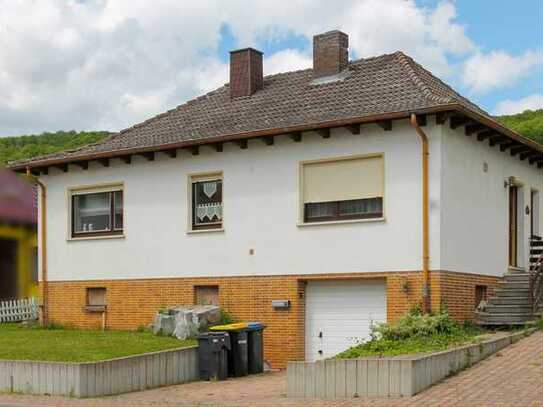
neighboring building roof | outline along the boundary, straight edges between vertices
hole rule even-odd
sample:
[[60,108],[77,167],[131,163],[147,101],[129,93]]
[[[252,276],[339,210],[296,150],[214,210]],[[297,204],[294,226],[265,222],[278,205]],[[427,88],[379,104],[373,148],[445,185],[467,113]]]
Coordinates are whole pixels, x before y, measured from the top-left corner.
[[231,98],[228,84],[155,117],[113,135],[99,143],[68,151],[35,158],[30,160],[11,163],[12,168],[20,170],[26,166],[37,167],[83,160],[171,148],[270,134],[277,134],[314,127],[325,127],[337,123],[362,122],[367,119],[407,117],[411,113],[428,113],[449,110],[462,112],[469,115],[520,143],[543,153],[543,148],[538,144],[502,126],[484,111],[462,96],[402,52],[349,62],[349,73],[345,79],[328,83],[316,84],[312,82],[312,69],[277,74],[264,77],[264,88],[247,97]]
[[27,224],[35,224],[37,219],[36,200],[35,187],[21,177],[11,171],[0,168],[0,223]]

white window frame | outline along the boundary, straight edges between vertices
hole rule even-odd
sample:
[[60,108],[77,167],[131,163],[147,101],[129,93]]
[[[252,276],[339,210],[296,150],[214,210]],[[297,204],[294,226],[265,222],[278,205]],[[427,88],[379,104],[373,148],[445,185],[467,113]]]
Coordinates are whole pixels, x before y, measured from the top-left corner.
[[[187,233],[191,234],[220,232],[224,232],[225,228],[225,193],[224,176],[222,171],[212,171],[208,172],[191,173],[187,175],[187,180]],[[217,228],[199,228],[197,229],[193,228],[193,207],[194,203],[193,196],[193,184],[197,182],[210,181],[215,181],[220,180],[222,184],[222,217],[221,226]]]
[[[66,197],[67,207],[67,240],[69,241],[102,239],[123,238],[125,237],[126,229],[126,210],[125,206],[126,198],[124,183],[109,183],[105,184],[101,184],[77,186],[68,188]],[[97,193],[116,192],[121,191],[123,195],[123,229],[115,228],[115,221],[114,217],[111,219],[113,232],[95,233],[90,233],[86,236],[84,232],[73,235],[73,226],[73,197],[77,195],[84,195]]]

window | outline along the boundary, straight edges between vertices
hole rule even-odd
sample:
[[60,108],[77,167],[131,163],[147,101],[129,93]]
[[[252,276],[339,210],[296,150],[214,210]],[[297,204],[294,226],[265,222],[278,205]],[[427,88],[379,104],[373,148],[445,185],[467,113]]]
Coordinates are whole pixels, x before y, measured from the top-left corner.
[[196,297],[195,301],[197,305],[212,305],[219,306],[219,286],[195,286],[195,297]]
[[341,159],[302,163],[302,173],[303,221],[307,223],[312,222],[319,222],[379,218],[383,218],[383,186],[384,182],[383,159],[381,155],[362,157],[352,157]]
[[87,301],[86,306],[87,310],[92,311],[101,311],[105,310],[107,304],[106,301],[106,288],[102,287],[90,287],[86,289],[86,293]]
[[223,220],[223,203],[222,178],[218,175],[205,177],[191,177],[191,199],[192,215],[191,226],[192,230],[200,230],[221,229]]
[[106,191],[85,191],[87,192],[76,191],[72,193],[72,237],[111,235],[119,235],[123,233],[123,190],[108,190]]

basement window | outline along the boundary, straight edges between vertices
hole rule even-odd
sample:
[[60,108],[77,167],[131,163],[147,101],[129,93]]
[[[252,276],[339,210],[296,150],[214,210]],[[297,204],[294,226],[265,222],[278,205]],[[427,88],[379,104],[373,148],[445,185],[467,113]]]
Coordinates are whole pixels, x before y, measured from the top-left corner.
[[208,286],[195,286],[195,303],[198,305],[212,305],[219,306],[219,287],[215,285]]
[[123,191],[119,187],[106,190],[76,191],[72,191],[71,202],[71,225],[72,223],[71,231],[72,237],[85,237],[111,235],[122,235],[124,226],[124,204]]
[[303,223],[336,221],[379,218],[383,218],[384,173],[382,155],[348,157],[339,159],[304,162],[301,166],[301,195],[303,200],[302,215]]
[[106,299],[106,288],[102,287],[90,287],[86,289],[86,307],[87,311],[96,312],[104,312],[107,306]]
[[477,309],[482,301],[486,301],[487,299],[487,286],[485,285],[476,285],[475,288],[475,308]]

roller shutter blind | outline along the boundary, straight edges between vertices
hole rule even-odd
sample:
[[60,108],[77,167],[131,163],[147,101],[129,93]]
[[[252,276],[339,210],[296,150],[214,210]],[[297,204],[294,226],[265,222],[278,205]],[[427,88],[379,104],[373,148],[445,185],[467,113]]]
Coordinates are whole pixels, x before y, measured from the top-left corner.
[[303,199],[304,203],[328,202],[375,198],[383,196],[384,181],[383,156],[372,156],[370,157],[352,158],[303,164]]

